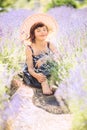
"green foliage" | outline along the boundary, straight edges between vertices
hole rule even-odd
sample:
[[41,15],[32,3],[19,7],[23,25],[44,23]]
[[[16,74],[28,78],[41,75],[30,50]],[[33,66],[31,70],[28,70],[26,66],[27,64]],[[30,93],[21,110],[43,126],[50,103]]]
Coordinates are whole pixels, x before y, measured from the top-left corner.
[[59,84],[69,76],[69,70],[72,68],[73,64],[68,56],[67,57],[63,59],[59,59],[57,62],[53,60],[48,61],[48,63],[50,66],[51,78],[50,76],[49,83],[52,84],[58,85]]
[[27,9],[31,8],[29,9],[35,9],[41,7],[39,8],[43,8],[43,11],[46,11],[50,9],[51,8],[59,6],[71,6],[75,8],[79,8],[87,6],[87,0],[81,0],[83,1],[77,0],[51,0],[47,1],[43,0],[36,0],[38,1],[32,0],[0,0],[0,7],[1,7],[0,11],[6,11],[10,8],[15,8],[13,9],[20,8],[29,8]]
[[78,8],[78,2],[74,0],[51,0],[53,1],[49,2],[45,8],[45,11],[49,10],[51,8],[59,6],[70,6],[76,8]]
[[84,0],[79,3],[79,8],[82,8],[87,7],[87,0]]
[[76,99],[75,99],[71,101],[70,102],[69,106],[71,111],[73,114],[72,126],[72,130],[78,130],[76,129],[83,130],[87,130],[87,108],[86,107],[82,107],[83,102],[80,100],[79,99],[77,103]]
[[3,47],[2,53],[1,51],[0,54],[0,63],[3,64],[7,64],[8,68],[8,70],[14,69],[12,70],[16,71],[21,69],[21,63],[23,60],[24,56],[23,53],[24,55],[24,50],[22,49],[25,49],[21,46],[14,43],[11,44],[13,45],[9,45],[8,41]]
[[[30,2],[31,4],[31,0],[18,0],[13,4],[13,8],[19,9],[20,8],[28,8],[29,9],[31,7],[32,8],[30,4]],[[30,6],[30,7],[29,8],[29,4]]]
[[76,2],[73,0],[56,0],[55,3],[57,6],[61,6],[64,5],[69,6],[73,6],[75,9],[77,7]]
[[15,0],[0,0],[0,7],[3,9],[0,11],[6,11],[6,8],[10,7],[14,6],[12,5],[17,1]]
[[33,0],[0,0],[0,4],[1,10],[0,9],[1,12],[6,11],[7,11],[11,8],[17,9],[22,8],[28,8],[29,10],[29,8],[32,9],[33,9],[39,6],[40,5],[40,1],[38,0],[39,1]]

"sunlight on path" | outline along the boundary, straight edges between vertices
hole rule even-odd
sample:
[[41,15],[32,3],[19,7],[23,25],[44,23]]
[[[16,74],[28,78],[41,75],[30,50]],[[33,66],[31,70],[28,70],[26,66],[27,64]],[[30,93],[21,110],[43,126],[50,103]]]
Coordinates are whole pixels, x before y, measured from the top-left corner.
[[[45,111],[44,110],[37,107],[33,105],[32,100],[33,93],[32,89],[26,86],[27,87],[22,86],[22,88],[21,86],[13,96],[10,104],[8,109],[7,110],[8,113],[10,111],[11,114],[8,114],[7,119],[6,130],[70,130],[71,126],[71,115],[69,114],[52,114]],[[15,106],[15,104],[20,104],[15,108],[14,108]]]

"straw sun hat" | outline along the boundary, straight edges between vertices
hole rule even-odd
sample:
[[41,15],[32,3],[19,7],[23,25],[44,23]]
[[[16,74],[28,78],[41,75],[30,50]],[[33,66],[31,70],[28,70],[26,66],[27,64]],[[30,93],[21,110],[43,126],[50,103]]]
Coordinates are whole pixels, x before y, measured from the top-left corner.
[[58,25],[56,20],[51,16],[47,14],[43,13],[37,13],[39,14],[34,14],[26,18],[22,24],[20,28],[20,36],[21,42],[25,43],[23,42],[26,41],[27,41],[29,37],[30,27],[31,29],[32,25],[36,23],[37,22],[41,22],[45,24],[48,28],[49,30],[49,34],[50,32],[53,33],[57,33],[57,31]]

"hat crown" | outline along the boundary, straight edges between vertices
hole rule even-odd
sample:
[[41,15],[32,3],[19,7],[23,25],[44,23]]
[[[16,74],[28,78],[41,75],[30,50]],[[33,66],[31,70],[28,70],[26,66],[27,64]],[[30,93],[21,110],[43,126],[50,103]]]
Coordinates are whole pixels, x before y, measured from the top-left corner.
[[30,34],[29,35],[30,29],[32,26],[33,25],[38,22],[42,22],[43,23],[47,26],[50,31],[50,32],[57,33],[58,25],[57,21],[51,16],[47,14],[43,13],[37,13],[39,14],[34,14],[26,18],[22,24],[20,28],[20,38],[22,42],[28,39]]

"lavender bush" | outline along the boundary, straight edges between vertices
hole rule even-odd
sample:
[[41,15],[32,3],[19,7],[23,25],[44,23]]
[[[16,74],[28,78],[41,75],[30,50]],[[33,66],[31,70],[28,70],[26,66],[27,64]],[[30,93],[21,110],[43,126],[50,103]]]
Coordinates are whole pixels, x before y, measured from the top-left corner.
[[3,122],[2,117],[3,111],[9,101],[9,97],[10,97],[8,93],[7,95],[8,88],[10,88],[10,83],[12,79],[13,75],[13,74],[12,70],[8,71],[7,66],[8,65],[4,64],[0,63],[0,130],[2,130],[3,126]]
[[[80,44],[81,42],[84,43],[84,42],[87,43],[86,36],[87,38],[87,16],[86,18],[87,12],[87,8],[83,9],[77,9],[77,10],[73,8],[62,6],[63,7],[58,8],[56,7],[52,9],[50,9],[47,13],[51,15],[57,20],[58,24],[58,32],[57,36],[58,44],[61,43],[66,49],[67,50],[68,50],[68,46],[69,46],[70,47]],[[69,45],[67,46],[66,45],[66,44]]]
[[59,95],[61,96],[68,102],[70,110],[73,115],[73,121],[72,130],[78,130],[76,129],[82,130],[86,130],[87,128],[87,100],[86,102],[87,94],[87,72],[86,73],[87,65],[87,16],[86,18],[87,12],[87,8],[83,9],[80,9],[76,10],[72,8],[62,7],[58,8],[56,8],[49,10],[49,14],[53,15],[58,22],[59,24],[59,28],[57,36],[59,52],[63,58],[63,59],[66,63],[66,67],[67,66],[69,65],[67,61],[68,59],[71,66],[69,70],[69,74],[68,78],[66,77],[64,81],[59,84],[59,87],[55,95],[56,95],[56,99]]
[[70,109],[73,114],[73,128],[71,129],[75,130],[79,129],[80,130],[86,130],[87,128],[87,108],[86,110],[87,106],[87,99],[86,101],[87,97],[87,73],[86,68],[87,70],[87,48],[86,48],[80,57],[77,58],[77,64],[75,68],[71,71],[70,72],[70,76],[67,80],[68,97],[69,105]]
[[20,30],[19,30],[22,23],[24,19],[34,13],[34,11],[22,9],[18,10],[13,11],[15,10],[13,10],[7,13],[4,13],[0,14],[0,39],[3,39],[4,40],[3,43],[4,44],[5,38],[8,39],[12,40],[13,42],[21,44],[20,43],[20,42],[19,38],[20,40],[19,33]]
[[3,125],[2,116],[3,110],[9,101],[9,90],[11,81],[14,75],[21,71],[22,65],[24,63],[25,59],[25,55],[24,46],[20,43],[19,34],[19,29],[22,22],[26,17],[33,13],[32,11],[28,10],[22,10],[18,11],[12,11],[8,13],[4,13],[0,14],[0,130],[2,130]]
[[[10,43],[10,46],[8,41],[8,43],[6,42],[3,46],[0,51],[0,119],[3,119],[2,118],[3,111],[7,105],[9,101],[10,95],[9,97],[10,87],[11,81],[14,75],[15,75],[22,70],[21,69],[23,63],[25,59],[24,52],[24,48],[21,46],[14,43],[14,45],[12,42],[12,46]],[[1,120],[0,124],[1,128],[1,130],[2,130],[3,125],[3,121]]]

